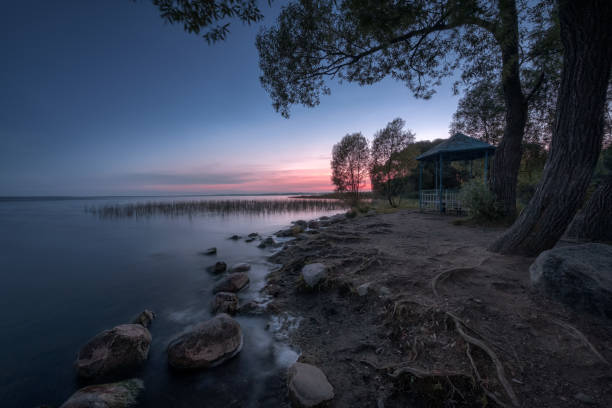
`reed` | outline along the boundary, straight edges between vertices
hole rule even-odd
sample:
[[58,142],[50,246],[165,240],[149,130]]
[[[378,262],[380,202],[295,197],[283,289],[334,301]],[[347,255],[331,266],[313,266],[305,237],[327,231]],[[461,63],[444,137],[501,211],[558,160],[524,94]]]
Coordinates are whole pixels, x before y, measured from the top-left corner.
[[348,207],[342,200],[320,199],[288,199],[286,200],[209,200],[150,202],[127,204],[115,204],[100,206],[85,207],[85,211],[104,218],[147,217],[162,215],[167,216],[190,216],[202,214],[239,215],[260,215],[299,212],[312,212],[342,210]]

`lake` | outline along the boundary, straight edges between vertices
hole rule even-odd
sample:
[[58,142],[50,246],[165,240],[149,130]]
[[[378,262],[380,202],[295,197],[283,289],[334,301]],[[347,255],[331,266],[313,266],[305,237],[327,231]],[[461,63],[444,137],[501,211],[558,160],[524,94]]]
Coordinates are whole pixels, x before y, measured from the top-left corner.
[[[150,329],[153,338],[148,361],[139,374],[145,383],[146,390],[141,405],[148,407],[241,407],[276,406],[284,401],[283,372],[298,356],[265,327],[270,323],[267,317],[236,317],[244,332],[244,348],[237,357],[216,368],[195,373],[181,374],[170,371],[167,366],[166,347],[172,339],[195,324],[210,318],[211,288],[219,278],[204,270],[219,259],[230,265],[239,262],[251,262],[250,287],[239,294],[241,302],[256,298],[272,265],[265,261],[271,250],[257,248],[258,240],[249,243],[227,239],[234,234],[244,236],[255,231],[265,237],[299,219],[310,219],[338,213],[341,209],[303,205],[281,205],[273,211],[220,212],[205,206],[194,212],[150,212],[143,216],[107,216],[91,209],[119,208],[149,201],[168,204],[174,201],[231,200],[295,200],[285,196],[227,197],[188,197],[57,199],[0,200],[0,377],[0,399],[2,407],[32,407],[42,404],[58,406],[80,387],[75,377],[73,365],[78,350],[91,338],[103,330],[130,321],[145,308],[158,314]],[[218,247],[217,256],[204,256],[198,253],[210,247]]]

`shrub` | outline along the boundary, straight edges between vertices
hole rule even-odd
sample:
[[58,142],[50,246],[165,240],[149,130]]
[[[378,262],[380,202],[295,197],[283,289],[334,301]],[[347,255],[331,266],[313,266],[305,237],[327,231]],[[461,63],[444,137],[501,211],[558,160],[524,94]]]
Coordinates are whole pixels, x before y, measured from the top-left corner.
[[500,207],[496,200],[496,197],[482,181],[472,180],[462,186],[460,193],[460,198],[463,208],[467,209],[471,218],[478,221],[492,221],[497,220],[503,217],[503,215]]

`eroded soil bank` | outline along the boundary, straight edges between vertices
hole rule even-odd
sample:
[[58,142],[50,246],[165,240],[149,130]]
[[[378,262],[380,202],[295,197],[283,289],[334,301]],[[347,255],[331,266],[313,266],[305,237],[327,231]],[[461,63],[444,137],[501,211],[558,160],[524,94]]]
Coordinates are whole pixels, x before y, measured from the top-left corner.
[[[508,406],[547,407],[612,406],[612,368],[605,361],[612,361],[612,322],[576,312],[531,290],[528,269],[534,258],[505,256],[487,252],[486,247],[502,230],[452,225],[453,218],[405,210],[389,214],[376,214],[349,219],[303,233],[285,249],[271,257],[271,261],[283,266],[270,274],[265,291],[274,297],[267,310],[280,315],[288,314],[302,318],[298,329],[290,334],[290,342],[301,351],[300,361],[317,365],[324,371],[335,389],[334,407]],[[329,266],[329,276],[324,285],[314,291],[304,291],[300,276],[301,267],[315,261]]]

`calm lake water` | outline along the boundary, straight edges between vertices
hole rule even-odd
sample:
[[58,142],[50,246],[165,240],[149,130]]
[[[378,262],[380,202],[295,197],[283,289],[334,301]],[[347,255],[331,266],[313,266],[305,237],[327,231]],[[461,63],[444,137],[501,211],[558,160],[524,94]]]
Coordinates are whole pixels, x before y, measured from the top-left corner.
[[[277,406],[283,399],[282,371],[296,359],[296,354],[274,338],[267,328],[268,318],[237,317],[244,331],[244,348],[236,358],[212,370],[188,374],[177,374],[168,370],[165,349],[170,340],[193,325],[210,318],[211,289],[218,278],[204,269],[219,259],[228,263],[247,262],[252,264],[250,287],[240,295],[242,301],[257,297],[271,266],[265,261],[271,250],[257,248],[258,241],[250,242],[227,240],[233,234],[245,236],[253,231],[265,236],[287,226],[293,220],[314,218],[339,212],[327,210],[306,210],[269,214],[248,214],[224,215],[204,213],[193,216],[155,216],[134,218],[103,218],[84,211],[86,207],[143,202],[146,198],[98,198],[94,199],[0,201],[0,407],[32,407],[42,404],[59,406],[79,387],[72,368],[76,353],[89,339],[101,331],[130,321],[145,308],[155,311],[157,316],[150,329],[153,339],[147,363],[139,375],[144,381],[146,389],[142,407],[240,407]],[[221,199],[288,200],[283,196],[213,197],[150,198],[155,201]],[[218,248],[218,256],[206,257],[197,253],[213,246]]]

